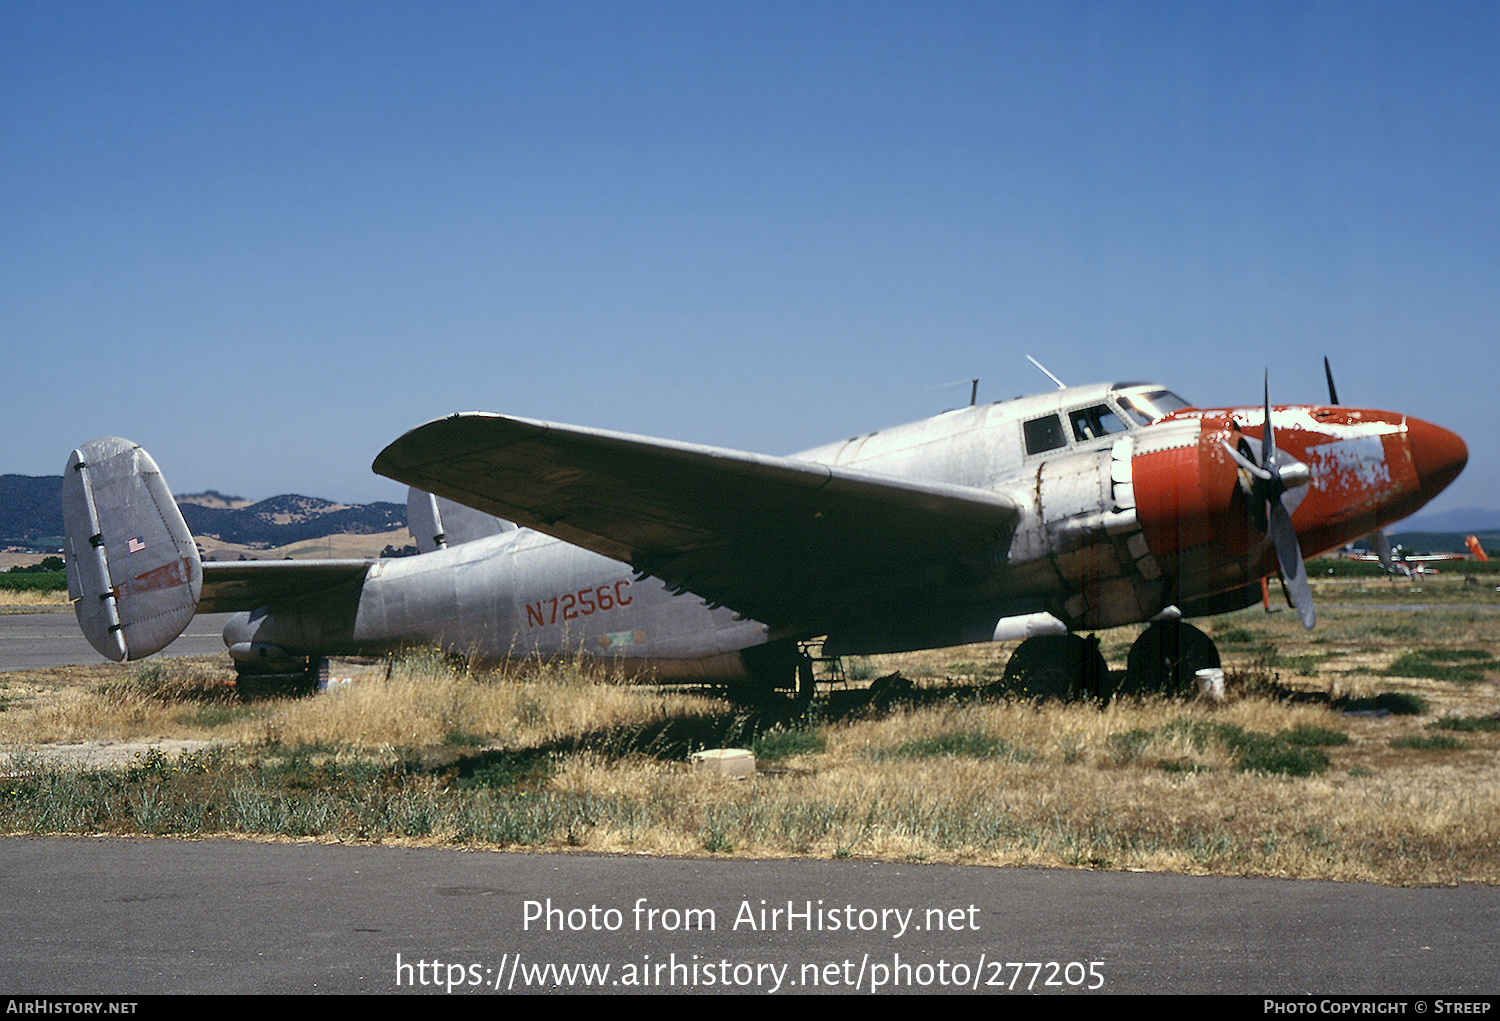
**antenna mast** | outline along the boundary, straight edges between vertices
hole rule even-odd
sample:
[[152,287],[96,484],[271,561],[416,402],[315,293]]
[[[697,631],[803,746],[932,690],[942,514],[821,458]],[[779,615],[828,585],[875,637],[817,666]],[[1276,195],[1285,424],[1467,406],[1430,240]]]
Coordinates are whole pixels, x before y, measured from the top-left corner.
[[1058,389],[1066,389],[1066,385],[1058,377],[1053,374],[1031,355],[1027,354],[1026,357],[1033,365],[1046,375],[1057,385]]

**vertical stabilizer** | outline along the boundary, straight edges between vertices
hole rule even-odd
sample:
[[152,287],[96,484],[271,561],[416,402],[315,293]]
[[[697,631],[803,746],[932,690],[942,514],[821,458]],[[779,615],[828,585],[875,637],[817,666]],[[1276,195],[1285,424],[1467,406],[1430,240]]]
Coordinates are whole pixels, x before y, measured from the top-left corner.
[[65,469],[62,496],[66,541],[65,553],[69,591],[81,629],[96,650],[113,661],[141,659],[164,648],[180,634],[196,611],[202,588],[202,567],[194,542],[153,458],[134,443],[120,438],[101,438],[74,450]]
[[411,486],[408,495],[408,526],[420,552],[425,553],[513,530],[518,527],[513,523]]

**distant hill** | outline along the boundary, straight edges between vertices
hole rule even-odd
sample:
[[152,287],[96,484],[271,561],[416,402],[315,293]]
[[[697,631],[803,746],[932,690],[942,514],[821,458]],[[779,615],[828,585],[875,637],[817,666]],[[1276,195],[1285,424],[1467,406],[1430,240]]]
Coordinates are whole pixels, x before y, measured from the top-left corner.
[[1479,508],[1463,508],[1456,510],[1432,514],[1420,514],[1398,523],[1394,528],[1403,532],[1439,533],[1460,532],[1467,534],[1475,534],[1479,532],[1500,530],[1500,510],[1487,510]]
[[60,540],[63,533],[60,506],[62,476],[33,477],[20,475],[2,475],[0,479],[0,545],[30,545],[49,540]]
[[[191,532],[196,536],[217,538],[225,542],[258,547],[273,547],[340,534],[372,534],[406,526],[406,507],[385,501],[366,505],[346,505],[318,498],[295,495],[278,496],[255,503],[213,491],[181,496],[176,499]],[[27,545],[60,540],[63,530],[60,500],[62,477],[0,476],[0,545]]]
[[300,495],[282,495],[235,509],[205,506],[200,504],[179,504],[191,532],[195,535],[212,536],[226,542],[252,546],[278,546],[338,534],[368,534],[386,531],[406,525],[406,506],[385,502],[352,506]]
[[1388,538],[1393,546],[1400,546],[1405,552],[1414,554],[1447,553],[1466,554],[1468,550],[1466,543],[1467,536],[1474,535],[1479,541],[1481,546],[1493,559],[1500,547],[1500,529],[1478,529],[1466,531],[1447,532],[1427,531],[1405,531],[1388,534]]
[[1420,514],[1399,522],[1386,531],[1392,544],[1401,546],[1407,553],[1467,553],[1465,538],[1470,535],[1475,535],[1485,550],[1493,556],[1500,547],[1500,511],[1469,507],[1433,514]]

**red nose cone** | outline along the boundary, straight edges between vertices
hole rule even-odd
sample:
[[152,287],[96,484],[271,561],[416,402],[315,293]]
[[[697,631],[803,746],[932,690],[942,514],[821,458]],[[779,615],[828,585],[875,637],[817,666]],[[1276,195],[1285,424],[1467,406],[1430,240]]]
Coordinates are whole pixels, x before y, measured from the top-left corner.
[[1434,497],[1451,483],[1463,469],[1467,460],[1467,448],[1461,438],[1449,431],[1417,419],[1407,419],[1408,444],[1424,503]]

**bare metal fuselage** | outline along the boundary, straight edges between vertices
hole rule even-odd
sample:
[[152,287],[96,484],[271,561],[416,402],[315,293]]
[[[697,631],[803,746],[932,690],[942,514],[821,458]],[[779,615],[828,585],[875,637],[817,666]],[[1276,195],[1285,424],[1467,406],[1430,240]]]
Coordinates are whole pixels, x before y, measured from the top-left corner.
[[738,650],[766,641],[763,625],[736,619],[731,610],[709,610],[699,598],[672,595],[658,583],[638,578],[629,566],[528,529],[518,529],[412,557],[381,560],[372,565],[362,581],[279,605],[239,613],[225,626],[225,641],[236,658],[249,660],[318,655],[368,655],[427,645],[486,660],[576,654],[614,658],[631,673],[650,672],[662,677],[741,677]]

